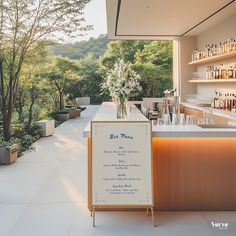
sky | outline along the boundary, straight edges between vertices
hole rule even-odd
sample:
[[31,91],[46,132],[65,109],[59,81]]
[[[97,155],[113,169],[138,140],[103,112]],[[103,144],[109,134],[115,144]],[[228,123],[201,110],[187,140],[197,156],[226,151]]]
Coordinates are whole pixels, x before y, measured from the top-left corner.
[[86,6],[84,10],[85,15],[86,23],[90,25],[93,25],[94,30],[92,31],[88,31],[86,36],[76,38],[76,41],[86,40],[90,38],[90,37],[94,37],[96,38],[101,34],[106,34],[107,32],[107,28],[106,9],[106,0],[91,0]]

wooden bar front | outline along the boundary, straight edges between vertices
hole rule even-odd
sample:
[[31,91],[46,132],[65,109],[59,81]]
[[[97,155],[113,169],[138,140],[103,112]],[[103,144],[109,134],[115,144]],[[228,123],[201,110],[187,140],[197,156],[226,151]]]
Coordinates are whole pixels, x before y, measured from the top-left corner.
[[[160,210],[232,210],[236,210],[236,138],[161,138],[153,138],[154,191],[155,205],[155,209]],[[88,141],[88,208],[91,210],[91,139],[89,136]]]

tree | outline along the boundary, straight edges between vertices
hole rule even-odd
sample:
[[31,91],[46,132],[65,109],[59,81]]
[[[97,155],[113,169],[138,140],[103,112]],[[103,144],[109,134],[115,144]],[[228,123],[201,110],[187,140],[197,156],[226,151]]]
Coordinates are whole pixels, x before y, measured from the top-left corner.
[[103,81],[103,79],[100,74],[99,69],[100,71],[100,66],[98,60],[95,58],[90,54],[88,56],[83,59],[79,61],[79,64],[78,73],[81,78],[81,80],[77,82],[77,84],[69,89],[67,92],[71,94],[72,98],[75,98],[81,96],[86,96],[90,97],[90,100],[92,104],[98,104],[105,100],[109,99],[107,95],[101,94],[100,87],[100,86]]
[[108,49],[104,55],[101,59],[101,61],[102,65],[109,69],[111,69],[115,63],[118,59],[124,59],[122,60],[132,63],[136,62],[135,61],[135,55],[138,49],[139,50],[143,50],[144,46],[152,42],[150,41],[136,41],[128,40],[124,40],[122,41],[112,41],[107,45]]
[[139,74],[141,78],[141,82],[140,82],[143,89],[142,92],[141,97],[161,97],[163,94],[164,90],[171,87],[172,83],[171,79],[170,79],[163,77],[159,67],[151,63],[139,63],[141,64],[136,63],[131,67]]
[[53,84],[57,91],[59,96],[59,108],[61,111],[64,107],[64,97],[66,94],[66,89],[70,86],[72,81],[78,80],[80,79],[77,73],[79,68],[77,62],[69,59],[67,58],[57,57],[56,60],[55,64],[51,69],[49,72],[43,73],[43,76],[46,78]]
[[170,78],[172,77],[173,57],[173,48],[172,41],[154,41],[149,44],[145,45],[143,50],[138,50],[135,55],[135,63],[139,64],[143,64],[150,63],[157,66],[159,69],[159,73],[161,73],[162,78]]
[[134,68],[140,75],[142,79],[141,83],[145,92],[144,96],[149,97],[162,97],[164,90],[172,88],[173,84],[172,78],[173,74],[173,62],[172,64],[173,56],[173,48],[172,41],[154,41],[149,44],[145,45],[143,50],[137,50],[135,57],[135,61]]
[[36,47],[39,40],[56,38],[55,32],[63,32],[69,35],[75,35],[72,33],[91,29],[91,26],[83,26],[83,10],[85,6],[90,0],[72,0],[68,1],[54,0],[41,0],[37,1],[29,0],[0,0],[0,95],[1,111],[3,118],[3,123],[4,139],[9,140],[11,136],[11,125],[13,110],[15,104],[20,74],[25,58],[28,52]]
[[28,116],[27,123],[26,127],[28,131],[30,130],[33,118],[33,108],[37,100],[44,97],[46,93],[47,89],[47,81],[41,77],[41,73],[45,70],[47,62],[48,53],[46,48],[44,42],[39,42],[37,48],[33,50],[28,53],[22,68],[21,73],[19,80],[18,93],[16,99],[16,109],[18,112],[20,121],[24,121],[23,114],[23,107],[28,103]]

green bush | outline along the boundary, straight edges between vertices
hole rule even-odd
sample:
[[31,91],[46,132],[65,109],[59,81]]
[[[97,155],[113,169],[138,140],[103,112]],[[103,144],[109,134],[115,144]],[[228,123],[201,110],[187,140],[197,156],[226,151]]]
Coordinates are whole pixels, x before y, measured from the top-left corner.
[[86,107],[77,106],[77,109],[80,109],[82,111],[86,110]]
[[56,116],[59,114],[68,114],[69,112],[70,111],[65,109],[63,110],[55,110],[49,113],[48,116],[48,117],[56,120],[58,118]]
[[18,144],[19,146],[20,142],[17,138],[12,138],[8,141],[6,141],[2,138],[4,137],[0,137],[0,147],[2,147],[8,149],[14,144]]
[[14,144],[17,144],[18,146],[18,156],[21,156],[24,151],[29,150],[31,145],[41,137],[41,128],[37,123],[33,123],[29,131],[28,129],[28,132],[25,124],[17,124],[13,126],[12,138],[8,141],[6,141],[4,140],[2,135],[1,134],[0,141],[0,146],[6,148],[8,148]]

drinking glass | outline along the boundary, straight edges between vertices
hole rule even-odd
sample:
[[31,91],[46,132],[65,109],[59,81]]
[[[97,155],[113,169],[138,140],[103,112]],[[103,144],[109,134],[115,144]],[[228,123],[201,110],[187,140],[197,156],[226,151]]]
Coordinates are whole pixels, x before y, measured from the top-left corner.
[[213,113],[211,109],[208,109],[203,111],[203,116],[204,124],[213,124],[214,122],[213,117]]
[[200,125],[204,124],[204,119],[200,117],[198,117],[197,120],[197,124]]
[[158,118],[157,121],[157,125],[163,125],[164,123],[163,119],[162,118]]
[[184,113],[180,113],[179,115],[178,124],[180,125],[184,125],[185,123],[185,114]]
[[172,114],[172,125],[177,125],[178,123],[178,115],[176,114]]
[[163,114],[164,125],[170,125],[171,124],[170,119],[170,114]]
[[186,115],[186,125],[193,125],[194,123],[194,116],[192,115]]
[[157,125],[157,120],[155,119],[152,120],[152,124],[153,126]]

